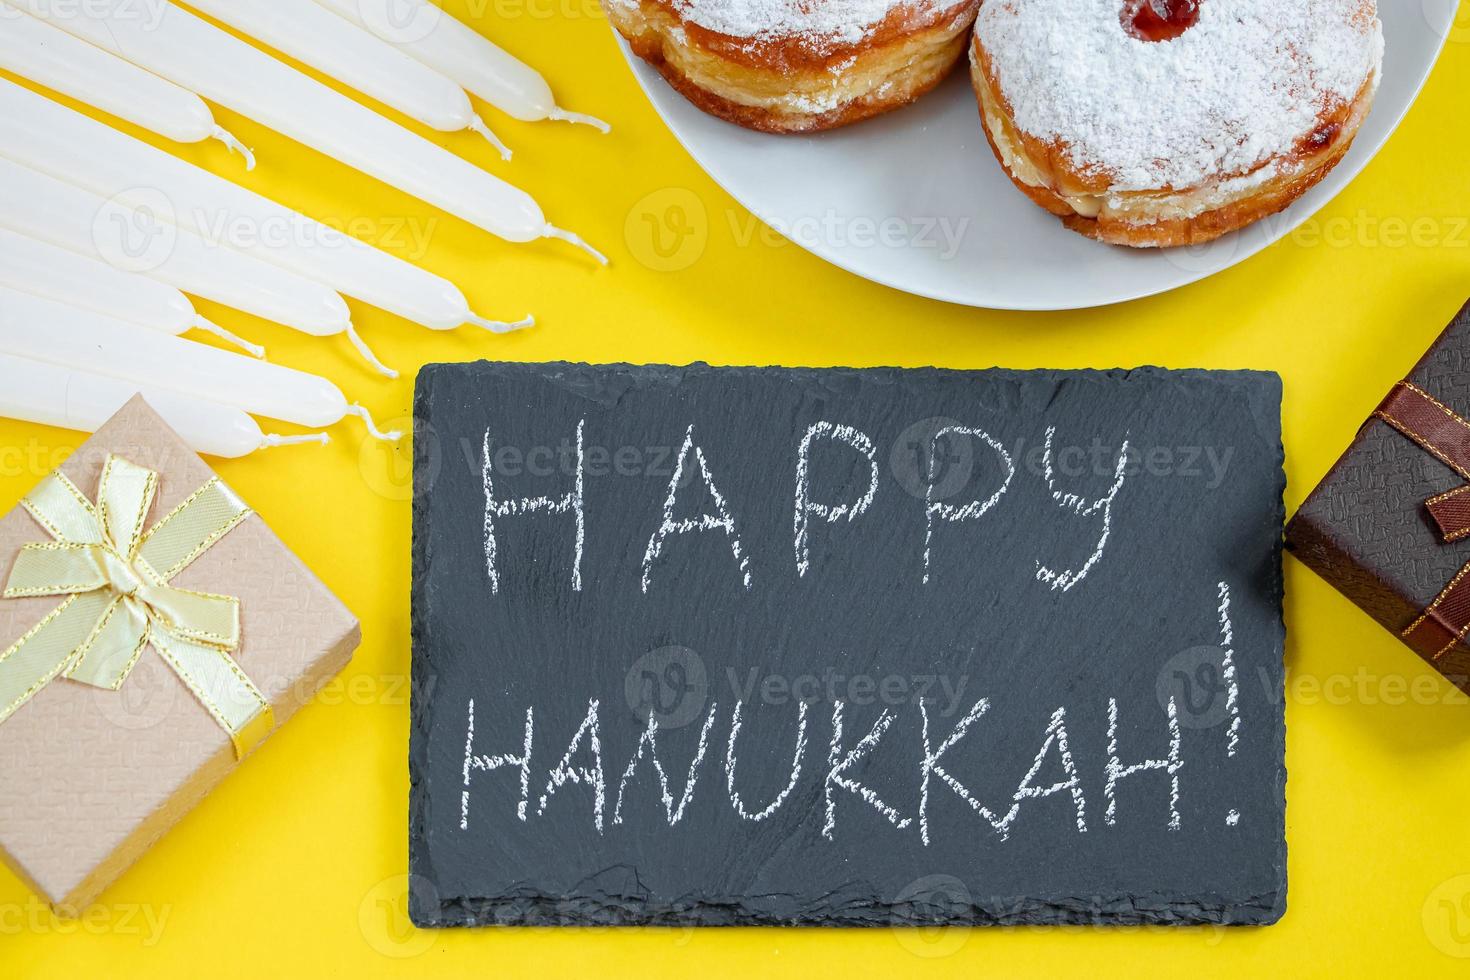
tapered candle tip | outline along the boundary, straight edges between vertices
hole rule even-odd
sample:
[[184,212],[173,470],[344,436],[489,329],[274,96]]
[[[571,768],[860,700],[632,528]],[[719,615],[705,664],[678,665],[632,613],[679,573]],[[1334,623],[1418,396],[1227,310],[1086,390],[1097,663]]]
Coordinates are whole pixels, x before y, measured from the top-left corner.
[[270,448],[282,446],[315,443],[321,445],[326,445],[330,443],[330,436],[324,432],[310,434],[290,436],[269,433],[263,435],[260,448]]
[[230,331],[201,316],[196,314],[192,322],[192,326],[210,333],[242,349],[257,359],[264,359],[266,351],[262,346],[249,342]]
[[576,234],[548,224],[543,229],[543,237],[553,238],[567,242],[585,251],[592,256],[603,266],[607,266],[610,262],[605,255]]
[[370,436],[381,441],[399,441],[403,434],[397,430],[392,430],[385,432],[379,429],[368,411],[359,404],[354,404],[347,409],[347,414],[355,415],[362,419]]
[[611,129],[610,125],[597,117],[582,113],[568,111],[556,106],[548,115],[548,119],[589,126],[599,130],[603,134],[609,133]]
[[349,323],[345,331],[346,335],[362,357],[376,370],[383,375],[391,379],[399,378],[399,372],[385,365],[381,361],[369,347],[357,332],[354,326]]
[[468,125],[470,130],[482,136],[495,147],[504,161],[509,161],[513,155],[511,150],[484,122],[477,114]]
[[222,143],[230,150],[238,153],[244,158],[247,171],[253,171],[256,165],[256,159],[253,151],[242,143],[230,132],[219,126],[215,126],[211,136]]
[[529,314],[521,320],[510,322],[486,319],[470,312],[466,318],[466,322],[495,333],[506,333],[534,326],[536,322],[534,316]]

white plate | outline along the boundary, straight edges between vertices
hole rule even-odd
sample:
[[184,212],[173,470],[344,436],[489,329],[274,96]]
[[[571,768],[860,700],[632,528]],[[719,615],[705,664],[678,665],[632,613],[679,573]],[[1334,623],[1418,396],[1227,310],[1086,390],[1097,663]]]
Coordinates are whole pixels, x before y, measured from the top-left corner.
[[1457,0],[1381,0],[1386,41],[1385,67],[1376,105],[1347,157],[1330,176],[1285,212],[1205,246],[1159,251],[1137,251],[1100,244],[1073,233],[1021,195],[1001,170],[984,138],[965,64],[942,86],[915,105],[861,124],[814,136],[773,136],[745,130],[702,113],[673,91],[655,71],[622,47],[643,89],[676,137],[713,179],[768,225],[825,260],[865,278],[918,295],[977,307],[1032,310],[1094,307],[1168,291],[1229,268],[1292,231],[1339,192],[1373,158],[1407,112],[1455,25]]

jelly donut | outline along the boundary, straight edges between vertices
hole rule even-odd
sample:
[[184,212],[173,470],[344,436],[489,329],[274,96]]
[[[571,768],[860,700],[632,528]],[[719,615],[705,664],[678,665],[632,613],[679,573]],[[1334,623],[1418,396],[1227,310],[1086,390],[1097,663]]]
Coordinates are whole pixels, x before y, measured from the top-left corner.
[[1113,244],[1148,247],[1200,244],[1282,210],[1323,178],[1346,153],[1372,104],[1382,63],[1383,37],[1375,0],[981,0],[971,50],[972,75],[986,135],[1006,172],[1019,189],[1074,230]]
[[910,103],[937,84],[962,57],[979,0],[603,0],[611,22],[635,53],[657,69],[675,89],[704,111],[751,129],[781,133],[812,132],[849,124]]

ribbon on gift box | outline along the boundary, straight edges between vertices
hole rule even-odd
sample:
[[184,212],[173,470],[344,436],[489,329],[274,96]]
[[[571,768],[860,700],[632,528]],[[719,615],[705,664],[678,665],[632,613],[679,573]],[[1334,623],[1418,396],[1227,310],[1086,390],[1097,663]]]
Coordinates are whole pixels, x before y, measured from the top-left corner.
[[174,588],[169,582],[253,512],[217,477],[208,481],[152,527],[145,529],[157,488],[157,473],[111,454],[103,466],[95,505],[60,471],[50,474],[21,503],[55,540],[25,545],[16,558],[3,597],[64,596],[63,601],[0,655],[0,724],[58,676],[112,691],[119,690],[149,645],[163,658],[231,738],[237,757],[244,757],[275,725],[270,704],[231,656],[240,641],[238,598]]
[[[1397,384],[1372,415],[1397,429],[1466,480],[1470,481],[1470,422],[1411,382],[1404,381]],[[1470,633],[1470,564],[1465,566],[1401,635],[1406,644],[1432,662],[1437,661]],[[1465,485],[1430,498],[1424,504],[1446,543],[1470,536],[1470,482]]]

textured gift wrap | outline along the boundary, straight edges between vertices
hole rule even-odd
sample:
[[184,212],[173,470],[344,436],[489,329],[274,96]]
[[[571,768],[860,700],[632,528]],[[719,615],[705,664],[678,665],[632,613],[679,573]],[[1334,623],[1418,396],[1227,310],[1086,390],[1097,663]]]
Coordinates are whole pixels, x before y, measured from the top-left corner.
[[1286,906],[1281,538],[1284,519],[1279,378],[1253,371],[979,371],[481,363],[424,367],[416,392],[409,912],[420,926],[511,924],[885,925],[964,924],[1271,924]]
[[[151,645],[142,648],[130,673],[116,691],[61,677],[50,680],[0,724],[0,857],[60,913],[75,913],[90,902],[239,764],[236,743]],[[240,639],[232,659],[269,703],[275,726],[282,724],[348,663],[361,638],[356,619],[253,511],[205,549],[168,584],[178,588],[238,598]],[[109,456],[157,472],[156,498],[144,524],[152,526],[215,477],[211,471],[141,398],[134,398],[59,468],[89,500],[94,500]],[[0,653],[10,649],[58,605],[58,598],[38,596],[0,600]],[[8,573],[24,547],[52,540],[28,510],[18,506],[0,521],[0,564]]]
[[[1384,402],[1388,409],[1409,390],[1422,404],[1419,410],[1436,421],[1443,445],[1428,450],[1385,418],[1382,408],[1365,422],[1348,448],[1306,500],[1288,525],[1287,548],[1299,559],[1388,630],[1402,638],[1470,562],[1470,537],[1449,535],[1438,524],[1428,504],[1470,483],[1458,458],[1470,444],[1470,426],[1462,421],[1470,416],[1470,308],[1466,306]],[[1447,642],[1409,644],[1453,684],[1470,692],[1470,648],[1452,623],[1444,625]]]

